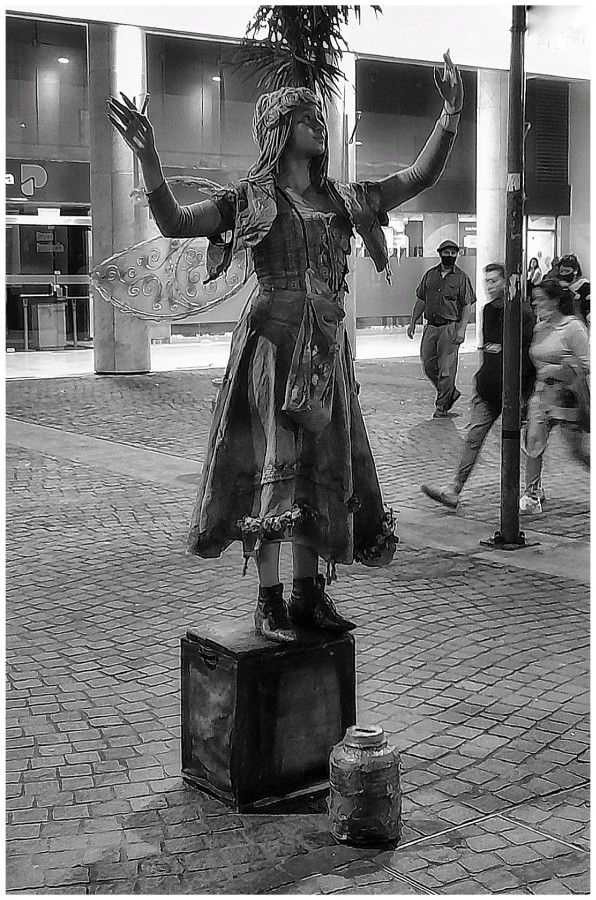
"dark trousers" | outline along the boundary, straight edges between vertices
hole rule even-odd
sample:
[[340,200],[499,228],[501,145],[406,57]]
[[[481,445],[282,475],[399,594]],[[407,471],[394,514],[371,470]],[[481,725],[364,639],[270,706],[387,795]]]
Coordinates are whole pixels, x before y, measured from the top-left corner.
[[455,380],[457,372],[459,345],[454,343],[453,339],[456,327],[456,322],[437,326],[425,323],[421,344],[420,353],[424,372],[437,390],[435,405],[437,411],[445,412],[452,406],[455,389]]

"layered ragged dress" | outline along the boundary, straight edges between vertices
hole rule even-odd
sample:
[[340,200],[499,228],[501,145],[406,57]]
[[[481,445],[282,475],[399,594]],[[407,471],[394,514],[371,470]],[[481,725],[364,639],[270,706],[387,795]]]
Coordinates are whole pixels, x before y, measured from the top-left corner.
[[[292,540],[313,550],[328,563],[328,577],[334,577],[335,564],[387,565],[397,546],[393,513],[384,507],[375,466],[358,399],[358,389],[344,320],[347,264],[354,227],[359,231],[379,271],[387,264],[386,249],[381,229],[383,196],[379,184],[362,183],[340,185],[328,180],[323,190],[329,212],[312,208],[297,194],[280,189],[271,178],[272,223],[266,235],[251,250],[258,285],[233,332],[230,357],[216,403],[199,492],[190,527],[189,552],[204,557],[216,557],[234,541],[241,541],[246,559],[264,542]],[[438,126],[414,165],[400,174],[403,191],[402,202],[435,182],[443,168],[455,136]],[[149,195],[151,210],[162,233],[177,237],[192,237],[199,233],[191,207],[179,207],[165,183]],[[243,181],[214,195],[224,231],[234,231],[239,210],[259,204],[249,183]]]

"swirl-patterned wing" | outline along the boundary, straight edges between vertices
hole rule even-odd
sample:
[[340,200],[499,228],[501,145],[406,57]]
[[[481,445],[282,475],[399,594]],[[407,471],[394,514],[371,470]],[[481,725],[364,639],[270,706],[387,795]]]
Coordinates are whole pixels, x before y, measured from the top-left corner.
[[[254,285],[251,263],[247,251],[240,251],[233,257],[229,268],[224,275],[208,283],[207,258],[208,239],[204,237],[184,239],[169,238],[158,235],[122,251],[101,262],[91,273],[91,282],[101,297],[122,312],[147,320],[167,322],[206,312],[236,295],[246,284],[248,292]],[[178,176],[167,180],[172,186],[179,183],[211,197],[222,186],[202,178],[187,176]],[[146,204],[145,193],[137,189],[133,194],[133,201]]]
[[91,281],[101,297],[122,312],[153,321],[174,321],[199,313],[204,313],[234,296],[248,282],[251,272],[247,253],[243,251],[236,254],[227,272],[215,281],[204,284],[208,276],[206,265],[207,239],[202,237],[180,240],[159,235],[116,254],[99,264],[91,274]]

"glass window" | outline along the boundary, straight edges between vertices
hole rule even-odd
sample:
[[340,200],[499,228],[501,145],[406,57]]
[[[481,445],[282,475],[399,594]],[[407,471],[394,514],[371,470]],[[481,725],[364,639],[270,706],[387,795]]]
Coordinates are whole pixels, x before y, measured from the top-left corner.
[[527,217],[528,228],[532,230],[539,230],[552,231],[556,230],[556,218],[553,216],[535,216],[531,215]]
[[[432,66],[366,59],[358,59],[356,65],[356,105],[361,114],[355,137],[356,149],[356,168],[358,180],[379,180],[411,165],[424,145],[443,106],[435,86]],[[460,122],[458,137],[444,172],[438,184],[401,205],[400,210],[406,213],[476,213],[476,180],[475,165],[469,165],[476,152],[476,73],[463,71],[466,100]]]
[[89,161],[89,132],[87,78],[86,32],[85,26],[7,17],[6,24],[6,142],[7,156],[13,158],[36,158],[79,161]]
[[236,71],[234,65],[235,45],[157,35],[147,35],[148,87],[151,97],[149,112],[155,130],[157,146],[165,166],[191,170],[195,174],[224,184],[244,176],[256,157],[256,149],[251,132],[254,104],[257,96],[256,81]]

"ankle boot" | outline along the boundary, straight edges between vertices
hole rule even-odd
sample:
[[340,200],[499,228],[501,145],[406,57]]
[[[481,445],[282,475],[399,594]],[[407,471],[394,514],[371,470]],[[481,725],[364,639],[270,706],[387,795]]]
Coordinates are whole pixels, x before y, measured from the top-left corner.
[[303,628],[324,629],[339,632],[348,632],[357,626],[339,614],[332,600],[325,592],[325,579],[321,574],[314,577],[294,579],[291,597],[288,607],[289,619],[292,625]]
[[259,587],[258,601],[254,616],[255,632],[274,642],[290,642],[296,640],[296,636],[288,617],[287,607],[283,599],[283,585],[279,584],[268,587]]

